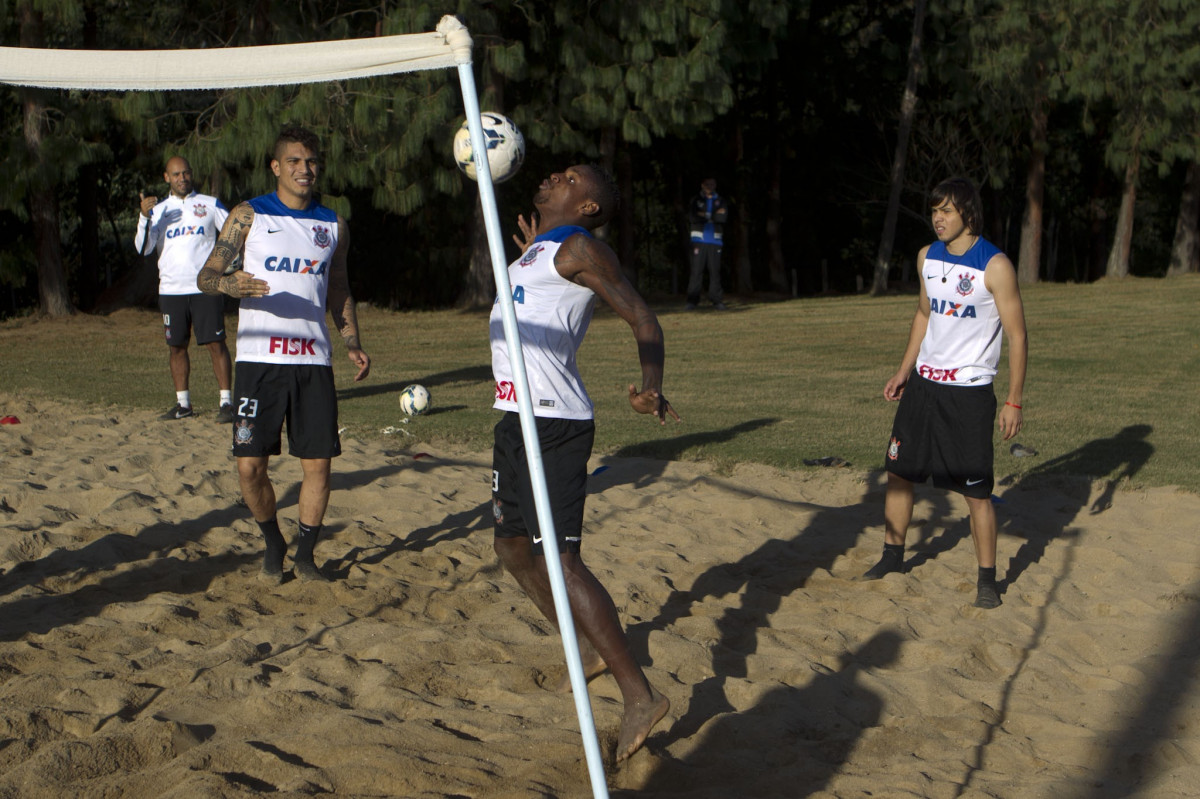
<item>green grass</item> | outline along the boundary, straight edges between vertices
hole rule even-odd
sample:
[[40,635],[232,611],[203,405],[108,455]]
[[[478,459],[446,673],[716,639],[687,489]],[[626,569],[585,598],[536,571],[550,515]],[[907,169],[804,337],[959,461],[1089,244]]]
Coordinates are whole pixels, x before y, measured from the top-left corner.
[[[672,459],[706,459],[725,465],[746,461],[803,470],[802,460],[836,454],[863,470],[880,468],[895,406],[882,400],[882,387],[898,364],[915,304],[915,296],[851,297],[733,303],[729,312],[682,312],[680,303],[657,308],[667,339],[666,393],[685,421],[660,427],[628,410],[625,386],[640,379],[633,338],[626,324],[606,310],[599,311],[579,358],[597,410],[597,453]],[[1025,398],[1025,428],[1017,440],[1040,451],[1037,458],[1016,459],[997,442],[997,477],[1039,468],[1098,476],[1132,474],[1133,485],[1177,485],[1200,492],[1196,456],[1200,449],[1200,275],[1158,280],[1134,279],[1085,285],[1038,285],[1024,289],[1031,355]],[[335,358],[343,425],[356,437],[380,436],[389,425],[404,430],[393,439],[405,449],[429,443],[481,450],[489,448],[494,420],[486,313],[450,311],[395,313],[365,306],[359,313],[363,339],[374,362],[370,379],[353,385],[350,364],[340,351]],[[64,320],[15,319],[0,325],[0,392],[23,397],[61,396],[96,405],[164,410],[173,403],[159,316],[149,311],[124,311],[105,317],[80,316]],[[215,384],[205,351],[192,346],[192,393],[201,414],[214,412]],[[402,423],[397,392],[416,381],[432,390],[434,412]],[[1008,367],[1002,363],[996,393],[1003,399]]]

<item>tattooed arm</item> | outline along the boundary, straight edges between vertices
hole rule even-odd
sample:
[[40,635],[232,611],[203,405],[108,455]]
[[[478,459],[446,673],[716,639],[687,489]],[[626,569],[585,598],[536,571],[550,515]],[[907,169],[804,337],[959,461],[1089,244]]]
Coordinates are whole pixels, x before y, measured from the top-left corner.
[[642,373],[642,386],[640,390],[629,384],[629,401],[638,413],[653,413],[664,425],[668,415],[678,421],[680,417],[661,393],[665,352],[663,332],[655,315],[622,273],[618,259],[610,247],[594,238],[577,233],[566,240],[555,256],[555,268],[564,278],[592,290],[631,326],[637,344]]
[[338,244],[333,256],[329,275],[327,304],[335,325],[347,346],[349,358],[359,369],[354,379],[360,381],[368,376],[370,367],[370,358],[361,348],[354,300],[351,294],[348,277],[347,255],[350,237],[348,225],[339,214],[338,219]]
[[228,274],[224,274],[240,252],[254,220],[254,209],[247,203],[240,203],[229,215],[206,262],[197,277],[197,286],[203,293],[212,295],[223,294],[238,298],[245,297],[261,297],[269,293],[269,287],[267,283],[242,270]]

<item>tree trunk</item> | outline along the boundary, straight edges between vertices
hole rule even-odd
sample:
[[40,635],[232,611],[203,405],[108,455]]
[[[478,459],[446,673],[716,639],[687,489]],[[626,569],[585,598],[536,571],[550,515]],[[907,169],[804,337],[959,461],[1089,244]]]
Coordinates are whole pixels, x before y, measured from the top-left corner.
[[1176,275],[1200,271],[1200,193],[1200,161],[1188,164],[1177,223],[1171,257],[1167,272],[1168,275]]
[[634,203],[634,186],[632,158],[626,143],[622,143],[616,157],[616,176],[620,193],[621,201],[617,216],[618,230],[618,254],[623,271],[633,286],[638,288],[639,265],[636,246]]
[[[34,89],[22,89],[24,143],[30,154],[32,167],[28,198],[31,227],[33,231],[36,252],[40,311],[48,316],[66,316],[74,313],[65,272],[61,248],[58,200],[54,184],[45,178],[45,154],[41,145],[46,132],[46,111],[41,101],[41,92]],[[29,2],[21,5],[20,47],[43,47],[42,16]]]
[[740,203],[735,212],[732,197],[724,196],[728,213],[724,229],[725,235],[722,251],[722,268],[732,279],[724,286],[739,294],[748,295],[754,290],[753,271],[749,245],[751,235],[750,224],[750,215],[747,211],[752,193],[750,177],[743,166],[745,155],[744,130],[746,125],[742,124],[740,94],[735,94],[734,112],[736,119],[733,136],[734,195]]
[[771,290],[790,295],[791,287],[782,246],[782,219],[783,215],[781,177],[783,167],[780,147],[777,141],[771,154],[770,166],[771,172],[767,182],[766,235],[768,250],[768,261]]
[[908,141],[911,131],[917,98],[917,88],[921,70],[921,44],[926,0],[915,0],[913,30],[909,54],[909,69],[901,109],[896,149],[890,178],[891,186],[883,231],[875,265],[871,296],[883,295],[887,289],[887,278],[894,242],[895,231],[904,179]]
[[488,307],[493,301],[495,295],[494,286],[494,275],[481,201],[476,193],[474,208],[469,234],[472,246],[469,269],[457,303],[457,307],[470,309]]
[[1120,207],[1112,246],[1110,250],[1105,276],[1118,278],[1129,276],[1129,257],[1131,248],[1134,210],[1136,195],[1137,179],[1140,161],[1140,155],[1135,151],[1132,161],[1126,169]]
[[1047,128],[1047,117],[1044,101],[1039,98],[1032,113],[1031,132],[1031,154],[1026,183],[1026,205],[1022,225],[1018,259],[1018,279],[1021,284],[1036,284],[1039,279],[1042,246]]
[[93,164],[87,164],[80,168],[78,194],[78,210],[80,225],[79,229],[81,252],[80,267],[76,275],[76,283],[80,306],[86,309],[93,305],[103,283],[103,267],[100,254],[99,231],[101,223],[99,204],[99,176],[97,167]]

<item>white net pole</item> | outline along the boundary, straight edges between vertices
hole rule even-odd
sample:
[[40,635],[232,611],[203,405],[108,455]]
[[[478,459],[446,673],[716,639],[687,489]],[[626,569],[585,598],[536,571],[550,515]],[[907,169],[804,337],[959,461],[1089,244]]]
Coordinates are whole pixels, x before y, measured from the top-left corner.
[[506,342],[513,373],[518,408],[546,564],[555,604],[556,615],[564,650],[594,796],[598,799],[608,799],[608,791],[574,624],[563,574],[525,366],[500,227],[472,67],[470,62],[458,66],[479,189]]

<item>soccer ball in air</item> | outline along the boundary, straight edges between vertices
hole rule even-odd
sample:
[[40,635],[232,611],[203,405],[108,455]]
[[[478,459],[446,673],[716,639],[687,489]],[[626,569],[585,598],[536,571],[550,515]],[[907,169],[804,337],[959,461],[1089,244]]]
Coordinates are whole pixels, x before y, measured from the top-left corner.
[[431,400],[430,394],[424,386],[415,384],[405,387],[400,394],[400,405],[405,414],[412,416],[422,415],[429,410]]
[[[505,182],[519,171],[525,155],[525,145],[523,136],[515,124],[505,116],[494,112],[482,112],[481,117],[484,139],[486,143],[488,160],[493,183]],[[476,165],[467,122],[464,122],[455,135],[453,142],[453,154],[459,169],[472,180],[477,180]]]

